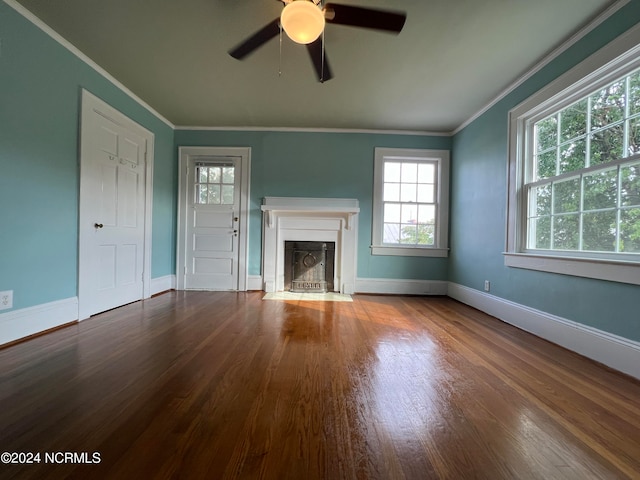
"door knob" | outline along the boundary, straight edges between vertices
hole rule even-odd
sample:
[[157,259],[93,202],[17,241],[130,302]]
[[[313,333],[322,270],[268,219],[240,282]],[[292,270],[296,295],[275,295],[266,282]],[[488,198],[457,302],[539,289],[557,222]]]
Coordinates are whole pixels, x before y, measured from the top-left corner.
[[103,228],[104,225],[100,223],[95,223],[94,226],[96,228]]

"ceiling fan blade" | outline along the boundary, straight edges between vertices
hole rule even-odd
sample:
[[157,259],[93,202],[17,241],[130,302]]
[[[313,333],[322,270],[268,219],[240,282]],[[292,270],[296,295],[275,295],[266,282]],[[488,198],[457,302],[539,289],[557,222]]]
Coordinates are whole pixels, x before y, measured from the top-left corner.
[[322,34],[318,39],[311,43],[306,45],[312,62],[316,72],[318,79],[321,83],[330,80],[333,76],[326,57],[323,46],[323,38]]
[[280,18],[278,17],[238,45],[229,51],[229,55],[239,60],[243,59],[245,57],[280,33]]
[[388,32],[399,33],[403,28],[406,18],[406,14],[402,12],[386,10],[382,10],[328,3],[324,6],[326,22],[336,24],[387,31]]

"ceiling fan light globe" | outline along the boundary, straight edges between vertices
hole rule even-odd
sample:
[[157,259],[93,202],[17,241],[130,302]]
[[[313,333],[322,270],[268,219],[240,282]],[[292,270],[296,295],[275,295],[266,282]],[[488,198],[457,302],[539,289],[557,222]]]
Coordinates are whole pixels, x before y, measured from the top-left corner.
[[281,18],[281,25],[291,40],[297,43],[304,44],[309,44],[316,40],[321,34],[324,29],[325,23],[324,13],[313,3],[307,0],[295,0],[286,5],[282,11]]

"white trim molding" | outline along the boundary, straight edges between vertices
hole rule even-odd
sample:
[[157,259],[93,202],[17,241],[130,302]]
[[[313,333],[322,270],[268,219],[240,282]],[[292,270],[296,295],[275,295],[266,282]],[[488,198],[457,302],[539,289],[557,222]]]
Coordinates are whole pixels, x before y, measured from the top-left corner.
[[400,279],[370,278],[363,278],[357,277],[355,292],[363,294],[382,294],[405,295],[447,295],[448,285],[448,281],[426,280]]
[[497,297],[456,283],[448,283],[448,295],[452,298],[478,309],[505,322],[619,371],[640,379],[640,343],[554,315]]
[[237,291],[247,291],[248,240],[250,207],[251,147],[186,146],[180,146],[178,150],[178,166],[179,170],[177,234],[176,249],[176,289],[185,290],[185,274],[186,256],[188,211],[190,203],[187,198],[188,192],[188,177],[187,170],[189,162],[193,161],[192,157],[204,156],[219,157],[239,157],[241,175],[240,184],[238,259],[238,274]]
[[627,255],[580,251],[575,254],[563,251],[527,249],[527,215],[526,184],[531,181],[527,178],[527,159],[531,158],[532,150],[530,137],[535,122],[551,112],[557,112],[579,99],[587,96],[593,91],[640,68],[640,25],[639,23],[597,51],[512,109],[509,113],[508,123],[509,133],[508,140],[506,245],[504,258],[505,266],[544,271],[640,285],[640,261],[631,254]]
[[263,280],[261,275],[248,275],[247,278],[247,291],[262,291],[263,289]]
[[292,197],[265,197],[261,209],[263,213],[263,250],[262,248],[264,290],[268,293],[283,291],[285,270],[285,241],[318,241],[335,243],[334,289],[344,294],[354,293],[357,264],[357,239],[358,233],[359,203],[356,199]]
[[[376,147],[374,151],[374,176],[372,218],[372,236],[371,255],[441,257],[448,257],[449,203],[449,186],[450,154],[449,150],[417,149],[394,148]],[[435,209],[435,228],[433,245],[411,245],[399,243],[385,243],[384,232],[387,227],[385,216],[386,206],[390,205],[402,205],[403,209],[409,204],[431,206]],[[434,198],[430,201],[417,199],[412,200],[399,198],[391,201],[385,197],[385,169],[388,162],[396,162],[413,164],[417,163],[433,165],[435,172]],[[401,235],[401,222],[409,221],[401,217],[390,223],[397,224],[399,230],[396,235]],[[416,222],[419,217],[416,209],[416,217],[411,222]],[[417,183],[419,179],[415,179],[409,184]]]
[[137,103],[165,124],[175,130],[175,125],[163,116],[124,85],[81,51],[31,12],[15,0],[2,0],[9,6],[26,19],[79,59],[106,79]]
[[69,298],[38,305],[21,309],[14,310],[0,315],[0,345],[11,342],[78,320],[78,297]]
[[152,278],[150,284],[150,294],[154,295],[171,290],[176,290],[176,275],[167,275],[162,277]]
[[554,60],[596,28],[623,7],[631,1],[629,0],[618,0],[563,43],[553,50],[523,75],[511,84],[500,93],[491,101],[452,131],[450,135],[454,136],[476,120],[503,99],[519,87]]

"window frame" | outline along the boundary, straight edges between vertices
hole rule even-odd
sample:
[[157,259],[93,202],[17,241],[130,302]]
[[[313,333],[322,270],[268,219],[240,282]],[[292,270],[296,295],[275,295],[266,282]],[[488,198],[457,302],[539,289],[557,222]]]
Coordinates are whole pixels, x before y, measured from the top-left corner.
[[580,251],[540,250],[527,249],[527,192],[524,187],[527,182],[528,154],[533,155],[533,123],[569,106],[575,102],[640,68],[640,25],[637,25],[599,50],[514,108],[509,112],[508,153],[508,170],[506,244],[504,256],[506,266],[640,285],[640,254],[607,253]]
[[[449,217],[449,174],[450,152],[446,150],[394,148],[375,147],[372,225],[372,240],[371,251],[372,255],[447,257],[449,252],[448,243]],[[434,244],[431,246],[423,245],[387,244],[383,243],[383,230],[384,226],[383,215],[384,204],[383,197],[383,180],[384,165],[385,161],[404,161],[437,163],[437,175],[435,187],[436,195],[435,205],[436,209],[435,231]]]

